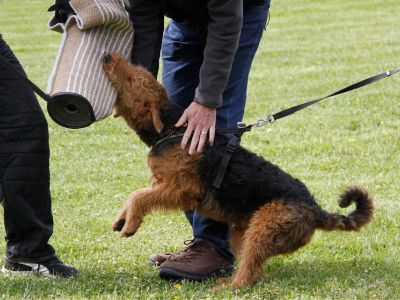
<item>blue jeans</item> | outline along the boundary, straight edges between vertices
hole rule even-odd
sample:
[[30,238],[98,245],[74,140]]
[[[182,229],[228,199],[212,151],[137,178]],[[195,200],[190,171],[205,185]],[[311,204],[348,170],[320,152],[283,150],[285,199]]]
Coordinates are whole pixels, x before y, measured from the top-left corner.
[[[203,51],[205,46],[204,37],[204,30],[196,26],[190,26],[179,23],[172,20],[164,30],[162,45],[162,58],[163,62],[162,75],[163,84],[167,90],[170,100],[185,108],[189,106],[194,98],[196,88],[199,82],[199,72],[203,59]],[[235,127],[243,118],[246,100],[248,78],[253,59],[258,48],[267,20],[270,0],[266,0],[264,5],[252,7],[244,10],[243,23],[239,44],[233,63],[227,86],[223,94],[223,104],[217,111],[216,128],[222,128]],[[227,257],[233,260],[233,256],[229,248],[229,226],[204,217],[195,211],[184,212],[192,227],[194,237],[209,241]]]

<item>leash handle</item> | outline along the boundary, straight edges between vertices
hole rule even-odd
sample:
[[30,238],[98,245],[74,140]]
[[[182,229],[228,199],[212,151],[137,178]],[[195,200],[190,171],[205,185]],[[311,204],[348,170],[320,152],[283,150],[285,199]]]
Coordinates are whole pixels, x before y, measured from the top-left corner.
[[273,123],[274,121],[290,115],[316,103],[328,98],[338,95],[346,93],[355,89],[357,89],[372,83],[383,79],[389,77],[398,72],[400,72],[400,68],[397,68],[390,70],[375,75],[350,85],[344,88],[330,94],[324,97],[305,102],[301,104],[297,105],[268,116],[263,119],[259,119],[254,125],[258,127],[264,126],[269,123]]
[[11,73],[18,79],[26,85],[27,87],[31,89],[47,102],[51,100],[52,99],[50,95],[49,95],[44,92],[30,80],[27,77],[27,76],[22,73],[18,70],[5,58],[1,55],[0,56],[0,64],[1,64]]

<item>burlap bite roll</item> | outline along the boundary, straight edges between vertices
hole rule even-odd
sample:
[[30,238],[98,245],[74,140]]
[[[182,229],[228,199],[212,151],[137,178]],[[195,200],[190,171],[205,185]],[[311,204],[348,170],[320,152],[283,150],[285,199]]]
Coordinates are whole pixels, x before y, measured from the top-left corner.
[[133,30],[123,4],[123,0],[71,0],[70,4],[75,13],[70,15],[65,23],[59,23],[55,17],[50,20],[49,28],[63,34],[56,61],[48,82],[47,93],[52,96],[52,100],[48,102],[48,111],[53,120],[63,126],[70,128],[80,128],[85,127],[110,115],[116,98],[116,92],[107,79],[102,69],[102,54],[106,51],[118,52],[129,60],[133,38]]

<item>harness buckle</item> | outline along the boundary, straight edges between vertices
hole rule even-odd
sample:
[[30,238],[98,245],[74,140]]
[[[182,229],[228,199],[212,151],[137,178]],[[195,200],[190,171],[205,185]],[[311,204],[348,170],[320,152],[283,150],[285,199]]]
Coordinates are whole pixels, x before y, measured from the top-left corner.
[[225,148],[229,153],[233,153],[238,147],[240,143],[240,138],[235,135],[233,135],[230,139],[228,143]]
[[266,125],[270,123],[274,123],[275,121],[275,119],[272,114],[268,116],[263,119],[260,119],[256,121],[255,126],[257,127],[261,127]]

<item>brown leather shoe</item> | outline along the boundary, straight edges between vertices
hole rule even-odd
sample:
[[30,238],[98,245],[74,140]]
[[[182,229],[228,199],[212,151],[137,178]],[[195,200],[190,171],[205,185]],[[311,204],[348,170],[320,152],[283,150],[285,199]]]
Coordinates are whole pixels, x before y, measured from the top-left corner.
[[169,259],[170,256],[174,254],[172,253],[166,253],[162,254],[158,253],[156,254],[152,254],[149,258],[150,262],[155,266],[159,266],[164,262]]
[[[150,262],[155,266],[159,266],[164,262],[170,258],[172,256],[179,256],[186,248],[185,249],[179,252],[173,253],[162,253],[164,254],[159,253],[153,254],[149,257]],[[188,246],[194,241],[194,239],[192,240],[185,240],[184,243],[187,247]]]
[[161,278],[168,279],[184,279],[196,281],[200,281],[215,276],[224,276],[232,273],[234,267],[232,262],[217,251],[217,249],[210,243],[204,240],[199,239],[195,239],[189,246],[182,251],[168,257],[161,265],[159,274]]
[[[164,262],[170,258],[172,256],[178,256],[186,250],[186,248],[184,248],[184,249],[178,252],[174,253],[159,253],[153,254],[149,257],[150,263],[151,263],[155,266],[159,266]],[[187,246],[191,245],[193,243],[194,239],[190,240],[185,240],[184,243]]]

